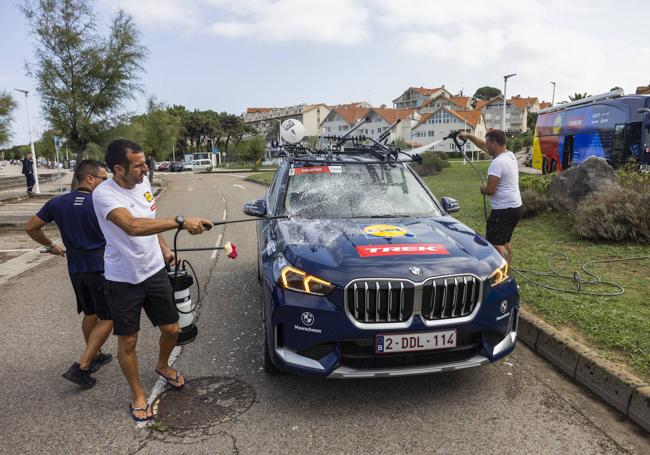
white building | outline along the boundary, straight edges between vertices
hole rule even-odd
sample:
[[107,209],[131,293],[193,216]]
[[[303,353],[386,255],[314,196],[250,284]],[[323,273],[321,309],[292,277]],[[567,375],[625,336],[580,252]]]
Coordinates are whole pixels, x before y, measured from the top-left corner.
[[395,109],[414,108],[419,108],[426,102],[431,99],[443,94],[447,97],[451,97],[451,94],[444,86],[436,88],[410,87],[406,90],[397,98],[393,100],[393,106]]
[[321,135],[345,135],[349,129],[356,124],[368,114],[370,106],[366,103],[356,103],[352,104],[333,106],[320,124],[320,131]]
[[[458,111],[445,107],[441,107],[436,112],[423,114],[420,118],[419,122],[413,127],[411,142],[414,147],[422,146],[435,141],[441,140],[453,131],[464,130],[479,137],[484,137],[486,133],[486,125],[482,112],[478,111]],[[439,151],[452,152],[456,150],[453,141],[445,141],[434,147],[434,151]],[[466,152],[478,151],[479,149],[472,143],[468,141],[465,147]]]
[[259,134],[265,135],[269,129],[272,129],[274,124],[280,123],[290,118],[299,120],[305,126],[305,136],[319,136],[319,124],[326,118],[330,111],[330,107],[321,103],[319,104],[304,104],[280,108],[249,108],[243,115],[243,122],[257,130]]
[[[528,128],[527,122],[528,106],[527,98],[514,97],[506,102],[505,126],[505,130],[511,132],[526,132]],[[487,128],[492,129],[502,129],[503,107],[503,97],[499,96],[485,101],[477,101],[475,109],[483,112]]]

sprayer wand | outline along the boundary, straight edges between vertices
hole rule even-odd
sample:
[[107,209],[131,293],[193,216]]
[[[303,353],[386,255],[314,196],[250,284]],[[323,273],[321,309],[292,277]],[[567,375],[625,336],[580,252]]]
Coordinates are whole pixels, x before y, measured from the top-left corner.
[[[458,137],[459,131],[454,131],[449,133],[449,135],[443,138],[443,140],[452,139],[465,160],[475,170],[479,177],[482,185],[485,185],[485,181],[481,173],[468,158],[464,150],[464,145],[467,143],[468,139],[466,138],[461,142]],[[483,201],[484,213],[486,224],[486,230],[488,217],[487,210],[487,206],[485,194],[483,194]]]

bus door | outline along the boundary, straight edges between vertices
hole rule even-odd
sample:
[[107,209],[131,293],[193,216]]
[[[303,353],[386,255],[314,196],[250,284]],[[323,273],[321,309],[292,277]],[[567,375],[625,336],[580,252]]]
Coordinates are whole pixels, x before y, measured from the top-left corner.
[[574,135],[566,135],[564,139],[562,158],[562,171],[568,168],[570,163],[573,161],[574,141]]
[[614,142],[612,152],[610,159],[610,163],[615,167],[625,164],[626,157],[625,150],[625,126],[626,125],[622,124],[615,125],[614,138]]

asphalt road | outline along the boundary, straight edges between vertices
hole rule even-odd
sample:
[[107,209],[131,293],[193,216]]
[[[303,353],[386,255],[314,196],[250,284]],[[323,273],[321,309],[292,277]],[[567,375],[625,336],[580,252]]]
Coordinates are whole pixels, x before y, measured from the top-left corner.
[[[98,372],[96,388],[82,392],[60,376],[78,356],[82,338],[74,308],[74,300],[63,260],[53,259],[0,287],[0,379],[3,391],[0,403],[0,453],[232,454],[409,453],[419,454],[514,453],[650,453],[650,438],[568,380],[521,344],[507,360],[481,368],[447,374],[394,379],[347,381],[310,379],[288,375],[267,376],[261,369],[261,330],[258,315],[254,222],[215,228],[204,236],[181,235],[181,246],[210,246],[230,240],[238,246],[240,257],[234,261],[206,252],[186,254],[198,271],[203,295],[198,322],[200,333],[196,341],[183,349],[175,363],[189,380],[204,377],[235,378],[252,387],[255,398],[251,408],[232,419],[193,430],[170,429],[164,432],[136,428],[126,412],[130,393],[115,361]],[[241,175],[181,175],[167,176],[168,187],[158,199],[159,216],[196,215],[221,220],[225,208],[228,219],[241,219],[243,202],[260,196],[266,188],[243,180]],[[143,386],[150,391],[158,380],[153,370],[157,351],[157,333],[143,317],[138,349]],[[115,339],[110,339],[105,350],[115,353]]]

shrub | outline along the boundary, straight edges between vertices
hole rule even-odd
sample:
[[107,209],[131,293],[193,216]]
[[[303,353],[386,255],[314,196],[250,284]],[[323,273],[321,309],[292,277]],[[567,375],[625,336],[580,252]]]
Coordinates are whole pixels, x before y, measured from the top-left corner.
[[547,189],[549,185],[551,179],[551,175],[521,175],[519,181],[519,186],[521,191],[528,189],[533,190],[539,193],[544,193]]
[[632,161],[616,171],[622,186],[643,193],[650,193],[650,173],[643,173],[637,170],[637,162]]
[[523,209],[522,216],[524,218],[528,218],[536,216],[551,209],[550,199],[545,193],[536,191],[536,190],[529,188],[521,190],[522,204]]
[[425,176],[437,174],[439,172],[444,168],[450,167],[450,165],[445,154],[441,152],[426,152],[422,154],[422,164],[413,163],[412,166],[415,171],[421,176]]
[[603,240],[650,242],[650,192],[642,193],[626,187],[618,187],[612,190],[597,193],[586,198],[578,207],[575,213],[574,231],[579,235],[588,239]]

